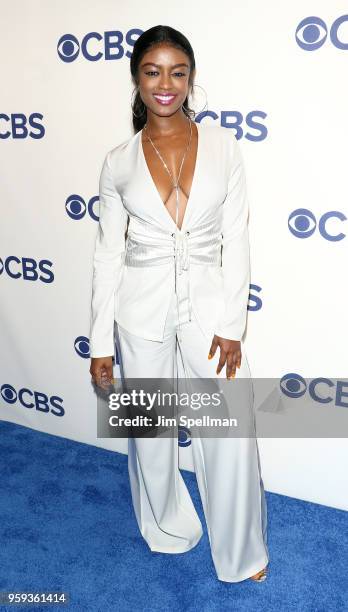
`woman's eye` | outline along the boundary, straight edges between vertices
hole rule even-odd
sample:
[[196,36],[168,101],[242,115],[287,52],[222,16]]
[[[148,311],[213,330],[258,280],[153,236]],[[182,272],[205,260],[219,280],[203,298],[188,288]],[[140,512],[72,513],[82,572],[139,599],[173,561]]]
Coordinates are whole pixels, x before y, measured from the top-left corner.
[[[157,72],[159,71],[149,71],[144,74],[151,76],[156,75],[160,74]],[[179,72],[175,73],[174,72],[174,76],[180,76],[178,77],[185,76],[186,76],[185,73]]]

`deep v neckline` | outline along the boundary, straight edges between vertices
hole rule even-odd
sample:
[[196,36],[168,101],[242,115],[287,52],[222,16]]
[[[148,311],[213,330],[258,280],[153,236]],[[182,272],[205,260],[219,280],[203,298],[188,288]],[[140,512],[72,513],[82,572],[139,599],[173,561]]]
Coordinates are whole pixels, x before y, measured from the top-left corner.
[[164,211],[174,227],[177,228],[177,231],[182,232],[184,228],[187,216],[188,209],[192,199],[193,191],[195,187],[196,177],[199,167],[200,158],[201,136],[200,124],[198,122],[194,122],[197,127],[197,147],[195,164],[191,186],[189,196],[187,200],[184,215],[182,222],[181,228],[178,227],[175,222],[165,205],[162,199],[149,169],[145,156],[142,144],[142,134],[143,130],[138,131],[139,137],[139,148],[141,157],[146,174],[149,180],[156,195],[157,200],[160,203],[161,207]]

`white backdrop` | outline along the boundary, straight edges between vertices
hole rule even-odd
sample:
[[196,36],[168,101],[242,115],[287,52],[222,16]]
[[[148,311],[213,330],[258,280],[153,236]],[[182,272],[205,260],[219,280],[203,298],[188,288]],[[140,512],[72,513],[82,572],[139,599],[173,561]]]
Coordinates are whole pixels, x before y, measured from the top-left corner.
[[[291,372],[307,378],[326,377],[329,384],[346,375],[347,319],[346,265],[347,261],[347,187],[346,180],[348,20],[346,3],[303,0],[289,3],[215,0],[214,9],[178,0],[171,8],[161,11],[157,2],[101,0],[11,1],[0,0],[2,76],[0,118],[1,181],[0,192],[2,212],[0,266],[1,310],[1,418],[42,431],[125,453],[128,441],[96,438],[96,396],[90,381],[88,345],[93,249],[97,229],[99,172],[106,152],[131,135],[131,83],[129,65],[132,43],[142,31],[161,23],[177,28],[189,38],[197,60],[196,82],[208,93],[208,113],[196,120],[230,126],[239,139],[246,167],[250,205],[251,279],[248,325],[245,346],[253,377],[281,377]],[[259,439],[263,479],[268,490],[348,510],[346,465],[348,458],[347,439],[266,439]],[[190,445],[180,448],[180,467],[193,470]],[[191,105],[199,112],[206,99],[198,86],[199,95]]]

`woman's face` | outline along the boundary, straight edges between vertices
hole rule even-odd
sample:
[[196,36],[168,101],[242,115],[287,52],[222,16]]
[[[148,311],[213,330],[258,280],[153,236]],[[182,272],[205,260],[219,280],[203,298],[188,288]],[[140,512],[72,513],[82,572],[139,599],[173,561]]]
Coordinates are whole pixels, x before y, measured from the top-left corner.
[[170,116],[181,108],[189,91],[189,86],[190,66],[188,57],[184,52],[171,46],[166,43],[160,43],[146,53],[141,60],[139,67],[139,89],[141,98],[149,111],[159,116]]

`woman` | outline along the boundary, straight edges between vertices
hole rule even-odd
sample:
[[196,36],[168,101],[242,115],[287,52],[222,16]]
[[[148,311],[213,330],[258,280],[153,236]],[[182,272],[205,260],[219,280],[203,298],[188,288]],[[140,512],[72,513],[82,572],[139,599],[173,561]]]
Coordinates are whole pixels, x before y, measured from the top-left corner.
[[[133,109],[134,135],[107,153],[100,178],[100,219],[95,250],[90,339],[92,381],[101,386],[112,379],[112,357],[114,353],[114,318],[117,322],[116,339],[122,376],[130,378],[171,378],[182,366],[185,376],[210,378],[224,376],[223,367],[228,378],[250,377],[248,362],[241,350],[241,339],[245,328],[249,287],[249,251],[247,222],[248,208],[243,163],[237,141],[231,131],[221,127],[195,123],[188,108],[188,94],[193,85],[196,61],[190,43],[180,32],[167,26],[156,26],[143,33],[135,43],[131,61],[131,72],[137,91]],[[196,475],[207,524],[212,557],[219,581],[236,582],[250,578],[256,581],[264,581],[269,560],[266,539],[266,506],[256,438],[192,438],[192,451]],[[181,553],[193,548],[202,537],[202,526],[178,467],[178,441],[176,437],[143,439],[131,437],[128,448],[128,464],[133,505],[140,531],[153,552]]]

